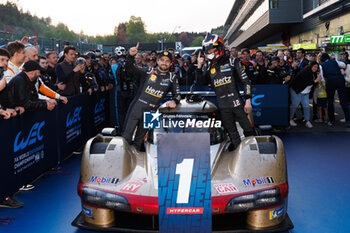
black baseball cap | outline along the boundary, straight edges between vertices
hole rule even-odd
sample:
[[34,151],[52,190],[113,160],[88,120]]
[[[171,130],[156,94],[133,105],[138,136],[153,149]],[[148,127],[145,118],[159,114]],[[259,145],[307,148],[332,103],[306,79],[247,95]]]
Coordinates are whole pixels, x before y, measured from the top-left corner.
[[45,69],[42,68],[37,61],[31,60],[29,61],[27,61],[23,66],[23,71],[28,72],[36,70],[39,70],[41,72],[45,72]]
[[164,56],[168,57],[170,60],[171,62],[172,60],[172,54],[170,52],[166,51],[162,51],[162,52],[158,54],[158,59],[159,59]]

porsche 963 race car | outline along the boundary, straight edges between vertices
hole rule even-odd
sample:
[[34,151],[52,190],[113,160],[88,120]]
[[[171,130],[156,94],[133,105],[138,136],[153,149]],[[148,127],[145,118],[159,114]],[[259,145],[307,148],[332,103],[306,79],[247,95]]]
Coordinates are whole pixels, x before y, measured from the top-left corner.
[[[243,138],[241,144],[231,152],[230,148],[230,142],[223,128],[209,128],[205,130],[210,133],[211,192],[212,198],[212,232],[279,232],[291,229],[293,225],[287,213],[288,189],[287,168],[284,148],[281,139],[276,136],[254,136]],[[77,227],[89,230],[124,232],[159,232],[158,216],[157,145],[156,134],[169,133],[165,128],[149,130],[144,143],[146,152],[140,152],[130,145],[120,136],[107,135],[99,134],[87,142],[82,157],[80,178],[78,186],[78,193],[81,198],[82,210],[72,224]],[[191,102],[187,100],[182,100],[175,109],[170,110],[162,106],[158,109],[161,113],[170,115],[180,113],[208,116],[217,116],[217,106],[206,100]],[[186,128],[182,132],[187,133]],[[196,132],[195,128],[190,132]],[[198,128],[198,132],[204,130]]]

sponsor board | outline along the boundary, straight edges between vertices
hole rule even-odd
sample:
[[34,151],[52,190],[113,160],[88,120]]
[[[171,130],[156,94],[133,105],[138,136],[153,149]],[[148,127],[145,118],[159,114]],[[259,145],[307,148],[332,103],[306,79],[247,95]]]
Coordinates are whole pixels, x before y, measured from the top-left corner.
[[348,35],[331,35],[330,38],[330,42],[331,44],[344,43],[350,43],[350,34],[346,34]]
[[217,120],[214,118],[207,118],[203,119],[195,116],[178,114],[176,115],[163,115],[157,111],[158,112],[144,112],[144,120],[143,125],[145,129],[149,129],[172,128],[181,128],[179,129],[186,128],[221,128],[222,124],[221,120]]
[[42,133],[41,129],[45,126],[45,121],[41,121],[43,122],[36,122],[32,127],[26,138],[25,135],[22,135],[22,131],[19,132],[16,136],[14,144],[14,152],[18,152],[17,151],[26,149],[27,147],[38,142],[40,142],[43,140],[44,136]]
[[100,100],[96,103],[94,110],[94,123],[95,127],[99,125],[105,121],[105,105],[106,99],[104,98]]
[[211,188],[210,165],[210,135],[207,133],[175,133],[167,134],[157,135],[158,148],[157,152],[158,158],[158,193],[159,215],[159,233],[197,232],[206,233],[212,230]]
[[234,184],[230,183],[224,183],[222,184],[214,184],[214,186],[217,192],[221,194],[232,193],[240,192],[239,191],[239,190]]
[[[17,174],[27,169],[33,165],[37,163],[45,157],[44,136],[44,131],[45,121],[41,121],[43,122],[38,122],[34,123],[29,132],[19,131],[16,136],[14,143],[13,149],[14,153],[21,153],[14,158],[14,170],[15,170],[14,174]],[[31,146],[36,148],[28,149]]]
[[66,122],[66,141],[67,143],[77,138],[81,135],[82,131],[81,118],[81,114],[82,108],[83,107],[79,106],[75,108],[73,112],[69,112],[67,115]]
[[312,50],[317,49],[317,45],[316,43],[312,43],[306,44],[308,43],[304,43],[302,44],[293,44],[293,50],[297,50],[303,48],[301,49]]

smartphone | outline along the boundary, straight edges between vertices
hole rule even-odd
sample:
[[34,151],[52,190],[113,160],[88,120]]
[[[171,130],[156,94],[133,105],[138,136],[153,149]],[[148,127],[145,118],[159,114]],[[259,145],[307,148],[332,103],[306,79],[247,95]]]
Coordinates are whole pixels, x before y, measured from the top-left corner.
[[28,40],[29,43],[34,44],[35,44],[35,37],[33,38],[34,37],[29,37]]

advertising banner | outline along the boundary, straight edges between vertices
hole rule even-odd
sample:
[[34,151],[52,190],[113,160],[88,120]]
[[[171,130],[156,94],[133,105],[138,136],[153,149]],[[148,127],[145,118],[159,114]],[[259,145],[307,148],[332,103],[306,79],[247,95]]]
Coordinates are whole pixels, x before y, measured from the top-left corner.
[[[53,167],[57,164],[57,135],[55,131],[56,114],[55,110],[51,112],[46,110],[39,112],[29,112],[22,116],[18,116],[8,120],[0,120],[1,133],[1,137],[4,141],[1,142],[2,146],[2,155],[1,172],[2,176],[7,178],[6,180],[7,184],[4,189],[6,196],[15,192],[23,185],[30,182],[47,170],[48,168]],[[1,195],[3,195],[1,190]]]
[[252,88],[252,93],[253,93],[251,102],[253,109],[253,113],[255,125],[265,125],[284,126],[288,126],[288,90],[288,85],[253,85]]
[[211,188],[210,165],[210,138],[208,133],[170,133],[158,135],[158,191],[159,213],[159,232],[175,233],[180,232],[211,232],[212,228],[211,205]]
[[59,143],[58,152],[60,156],[59,161],[60,162],[63,160],[75,150],[84,144],[89,137],[88,133],[88,127],[95,127],[89,124],[91,116],[89,110],[89,97],[87,93],[69,97],[69,104],[65,105],[60,105],[60,108],[58,110],[58,117],[59,121],[57,122],[59,130],[57,132],[59,135]]
[[331,44],[350,43],[350,34],[346,34],[348,35],[331,35],[330,38],[330,42]]
[[108,99],[108,93],[103,92],[99,92],[89,96],[88,95],[89,103],[89,111],[88,116],[90,117],[89,120],[89,125],[88,129],[89,131],[89,135],[93,136],[101,132],[101,131],[107,124],[108,112],[107,110],[109,106],[107,101]]
[[293,44],[293,50],[297,50],[301,48],[302,48],[306,50],[313,50],[317,49],[317,44],[315,43],[308,43],[310,44],[304,43],[306,44]]

